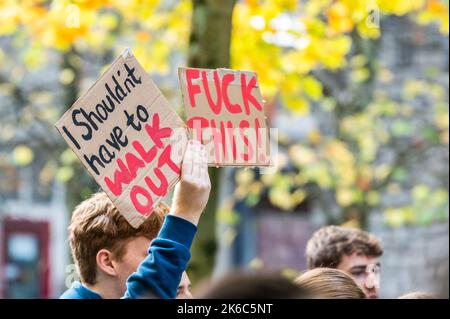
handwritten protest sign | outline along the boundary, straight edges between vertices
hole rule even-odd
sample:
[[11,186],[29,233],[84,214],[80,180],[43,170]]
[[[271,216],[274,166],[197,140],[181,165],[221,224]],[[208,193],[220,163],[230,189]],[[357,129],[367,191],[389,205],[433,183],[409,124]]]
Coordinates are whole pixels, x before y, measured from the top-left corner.
[[269,133],[263,108],[264,104],[260,92],[256,73],[252,72],[226,69],[208,70],[210,69],[179,68],[179,76],[190,137],[201,141],[207,148],[209,155],[209,166],[271,166],[270,153]]
[[187,131],[184,124],[155,84],[130,51],[125,51],[108,69],[84,95],[80,97],[55,125],[66,141],[89,172],[113,202],[121,213],[133,227],[138,227],[152,212],[156,205],[179,180],[181,163],[187,141]]

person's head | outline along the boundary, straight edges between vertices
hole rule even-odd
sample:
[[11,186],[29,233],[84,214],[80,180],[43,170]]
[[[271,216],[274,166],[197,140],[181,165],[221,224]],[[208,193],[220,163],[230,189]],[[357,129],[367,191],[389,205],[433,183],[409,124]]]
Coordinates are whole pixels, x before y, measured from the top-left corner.
[[398,299],[437,299],[440,297],[437,295],[432,293],[422,292],[411,292],[398,297]]
[[183,272],[180,283],[178,287],[176,298],[177,299],[193,299],[193,296],[191,292],[191,283],[189,278],[186,272]]
[[309,269],[320,267],[335,268],[350,274],[368,298],[378,298],[379,290],[379,272],[380,266],[379,257],[383,254],[383,250],[380,241],[372,235],[358,229],[347,228],[336,226],[327,226],[317,230],[307,244],[306,251],[307,263]]
[[321,299],[365,299],[365,294],[362,290],[350,276],[344,272],[340,270],[329,268],[315,268],[300,275],[295,281],[296,284],[308,291],[314,298]]
[[126,290],[126,280],[135,271],[147,255],[149,245],[152,239],[156,237],[162,225],[163,220],[169,209],[162,201],[150,216],[137,228],[133,228],[120,213],[105,193],[101,192],[95,194],[77,206],[73,213],[69,229],[69,240],[72,253],[81,282],[89,287],[108,286],[108,290],[104,292],[103,298],[120,298]]
[[301,287],[297,285],[291,280],[277,273],[262,273],[236,272],[223,277],[217,282],[213,284],[202,293],[200,298],[213,299],[266,299],[270,298],[279,299],[301,299],[309,297],[308,293]]

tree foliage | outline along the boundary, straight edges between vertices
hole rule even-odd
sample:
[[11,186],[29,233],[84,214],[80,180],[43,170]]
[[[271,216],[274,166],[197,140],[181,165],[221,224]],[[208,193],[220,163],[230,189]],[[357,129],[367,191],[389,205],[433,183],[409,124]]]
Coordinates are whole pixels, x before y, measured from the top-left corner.
[[[29,165],[43,154],[47,156],[39,175],[40,183],[50,183],[55,179],[68,184],[73,204],[89,194],[96,187],[53,129],[53,124],[81,93],[95,81],[102,69],[126,46],[131,47],[144,68],[161,78],[160,85],[166,94],[180,102],[178,86],[164,80],[182,60],[196,66],[223,67],[229,60],[209,60],[216,56],[229,57],[231,68],[252,70],[258,72],[261,89],[269,104],[276,102],[284,106],[292,116],[317,116],[319,122],[304,140],[293,140],[288,136],[280,135],[279,171],[275,174],[259,176],[254,170],[237,170],[235,192],[217,212],[222,221],[234,223],[238,220],[233,213],[234,203],[238,201],[254,207],[264,198],[280,210],[291,211],[306,201],[313,201],[327,217],[329,223],[353,220],[364,224],[368,213],[372,211],[384,211],[386,219],[391,225],[402,225],[406,223],[429,223],[437,219],[448,218],[448,170],[436,173],[439,183],[431,185],[417,179],[414,169],[429,161],[434,154],[448,153],[449,130],[448,113],[448,82],[442,82],[436,74],[449,71],[435,70],[418,79],[397,79],[395,74],[378,60],[378,45],[383,36],[383,20],[389,16],[403,16],[415,25],[431,25],[448,38],[448,0],[253,0],[237,1],[231,17],[232,29],[230,46],[206,49],[211,29],[220,32],[223,21],[211,19],[208,30],[200,30],[208,17],[203,8],[193,12],[193,3],[188,0],[161,1],[157,0],[54,0],[0,0],[0,145],[12,151],[0,154],[0,162],[20,167]],[[405,192],[409,199],[394,206],[385,206],[385,199],[398,196]],[[401,88],[394,97],[387,91],[394,84]],[[194,35],[190,32],[192,20],[200,25],[193,25]]]

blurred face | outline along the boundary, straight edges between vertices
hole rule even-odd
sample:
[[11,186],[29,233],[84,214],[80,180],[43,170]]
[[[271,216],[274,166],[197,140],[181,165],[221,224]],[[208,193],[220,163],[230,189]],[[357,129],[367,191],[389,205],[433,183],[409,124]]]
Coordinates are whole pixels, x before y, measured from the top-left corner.
[[126,281],[131,274],[135,272],[138,268],[141,262],[146,258],[151,240],[143,236],[140,236],[129,240],[124,248],[125,252],[121,260],[115,262],[115,265],[118,276],[117,275],[118,284],[119,282],[120,295],[124,294],[126,290]]
[[186,272],[183,272],[182,276],[177,292],[176,299],[193,299],[193,297],[190,291],[191,289],[191,283]]
[[[147,256],[151,240],[141,235],[140,237],[134,238],[128,241],[125,247],[125,252],[121,260],[115,262],[118,275],[118,285],[120,290],[119,295],[123,295],[126,290],[126,282],[128,278],[132,273],[136,272],[139,266]],[[186,272],[183,272],[182,277],[177,292],[176,299],[194,299],[190,291],[191,287],[190,281]]]
[[380,263],[377,257],[371,257],[367,256],[360,252],[356,252],[353,254],[348,256],[346,255],[343,256],[341,261],[337,268],[351,275],[359,286],[364,292],[368,298],[374,299],[379,297],[379,277]]

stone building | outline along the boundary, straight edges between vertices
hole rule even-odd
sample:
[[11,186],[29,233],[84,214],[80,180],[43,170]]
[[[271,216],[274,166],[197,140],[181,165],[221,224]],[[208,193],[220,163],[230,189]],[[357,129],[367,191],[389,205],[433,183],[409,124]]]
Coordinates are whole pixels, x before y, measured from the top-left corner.
[[45,186],[39,182],[38,175],[40,171],[39,161],[35,161],[32,165],[20,168],[14,166],[0,165],[1,190],[0,205],[0,298],[53,298],[58,297],[65,287],[66,270],[69,260],[67,237],[68,214],[65,197],[65,187],[55,181]]

